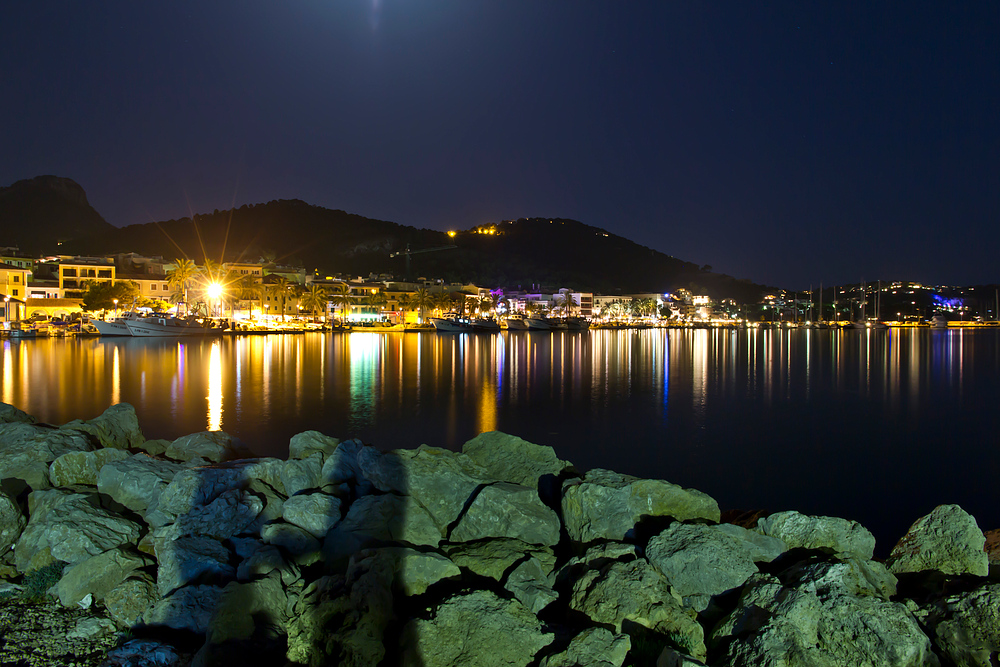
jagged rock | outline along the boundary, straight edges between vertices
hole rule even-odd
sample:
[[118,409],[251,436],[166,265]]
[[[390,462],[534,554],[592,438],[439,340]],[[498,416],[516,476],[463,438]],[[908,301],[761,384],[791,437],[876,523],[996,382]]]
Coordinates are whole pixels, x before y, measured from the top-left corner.
[[2,491],[0,491],[0,554],[6,554],[19,538],[27,522],[25,517],[17,503]]
[[358,463],[363,478],[369,480],[378,490],[409,495],[428,511],[439,529],[444,530],[455,521],[476,489],[488,480],[488,473],[466,456],[438,448],[422,445],[415,450],[399,450],[383,453],[371,447],[365,447],[358,453]]
[[304,459],[300,460],[293,459],[285,462],[281,476],[282,483],[288,496],[293,496],[305,490],[318,489],[322,484],[321,474],[324,460],[322,453],[315,453]]
[[205,431],[199,433],[183,436],[174,440],[166,450],[165,455],[172,459],[180,461],[191,461],[199,458],[215,462],[220,462],[239,458],[245,453],[232,436],[222,431]]
[[664,636],[676,647],[704,661],[707,650],[704,641],[704,631],[695,619],[694,614],[683,609],[679,601],[672,595],[667,580],[644,560],[639,559],[628,562],[615,561],[598,570],[588,570],[573,585],[570,607],[585,614],[597,623],[614,627],[618,633],[630,624],[637,624]]
[[182,587],[192,583],[201,583],[207,579],[214,581],[233,578],[235,574],[234,568],[228,564],[230,557],[229,551],[217,540],[207,537],[193,536],[174,539],[155,540],[155,552],[159,567],[157,573],[157,587],[161,596],[165,596]]
[[237,569],[237,581],[247,581],[269,575],[272,572],[278,572],[283,583],[287,586],[299,581],[300,571],[296,565],[286,560],[276,546],[268,545],[256,540],[246,538],[246,544],[252,544],[252,547],[237,548],[237,553],[243,558]]
[[528,556],[537,560],[542,566],[546,576],[550,574],[555,563],[555,556],[550,548],[527,544],[519,540],[499,538],[488,540],[445,546],[446,555],[458,566],[469,569],[476,574],[493,578],[498,582],[503,581],[505,574],[514,564]]
[[869,531],[856,522],[841,518],[805,515],[794,511],[784,511],[759,519],[756,530],[764,535],[782,540],[789,549],[800,548],[821,550],[830,554],[849,553],[865,560],[870,560],[874,554],[875,539]]
[[631,640],[628,634],[616,634],[604,628],[589,628],[576,635],[564,651],[544,658],[540,663],[541,667],[621,667],[624,662],[631,647]]
[[77,431],[56,429],[51,427],[23,422],[0,423],[0,479],[13,478],[23,480],[34,489],[42,489],[49,488],[48,469],[49,463],[65,453],[77,451],[89,451],[94,448],[90,436]]
[[291,556],[293,561],[305,565],[311,564],[320,558],[321,543],[307,531],[295,525],[284,523],[275,523],[264,526],[261,532],[261,537],[264,542],[279,547]]
[[483,467],[491,478],[537,489],[539,477],[549,474],[557,476],[571,464],[559,459],[551,447],[537,445],[526,441],[518,437],[497,431],[492,431],[480,434],[463,445],[462,452],[479,465]]
[[553,589],[550,579],[551,566],[547,567],[538,559],[533,557],[525,560],[512,570],[503,586],[509,591],[527,608],[536,614],[560,597]]
[[101,667],[174,667],[180,664],[180,659],[174,647],[155,640],[143,639],[134,639],[126,642],[120,646],[109,651]]
[[55,489],[33,491],[29,496],[30,519],[15,546],[16,564],[20,572],[36,569],[57,560],[75,564],[120,545],[135,544],[139,539],[140,528],[137,524],[118,515],[92,505],[88,496]]
[[147,440],[136,447],[151,456],[161,456],[165,455],[166,451],[169,447],[172,441],[164,439],[155,439],[151,440]]
[[264,525],[268,524],[281,519],[286,498],[270,486],[258,479],[252,479],[246,490],[261,500],[263,504],[263,509],[258,515],[254,522],[245,528],[245,532],[259,534]]
[[331,484],[335,485],[351,481],[358,481],[361,477],[358,456],[364,445],[357,439],[340,442],[334,452],[326,457],[321,473],[321,478],[324,485]]
[[75,420],[66,424],[60,428],[75,430],[90,434],[103,448],[127,449],[141,447],[146,440],[140,429],[137,416],[134,407],[127,403],[121,403],[111,406],[98,417],[87,421]]
[[63,487],[77,485],[97,486],[98,473],[107,463],[124,460],[130,457],[129,453],[121,449],[106,448],[87,452],[70,452],[62,455],[53,460],[49,467],[49,480],[52,486]]
[[54,592],[64,606],[71,607],[76,605],[89,594],[95,602],[101,602],[109,592],[118,586],[135,570],[152,564],[154,560],[130,549],[115,548],[82,561],[64,570],[63,575],[54,588]]
[[786,586],[807,585],[823,595],[848,595],[858,597],[875,597],[887,601],[897,594],[897,580],[882,563],[857,559],[849,556],[841,560],[793,565],[782,574]]
[[392,494],[363,496],[354,501],[343,520],[330,534],[331,545],[342,545],[336,550],[341,553],[352,553],[365,545],[378,541],[392,541],[416,545],[437,546],[442,538],[442,533],[428,512],[413,499]]
[[929,514],[917,520],[894,548],[885,563],[894,574],[934,570],[951,575],[969,574],[979,576],[987,576],[989,567],[989,558],[984,549],[986,540],[975,519],[957,505],[940,505]]
[[670,648],[665,648],[657,658],[656,667],[705,667],[704,663],[693,658],[680,653]]
[[665,481],[640,479],[606,470],[595,469],[588,472],[583,480],[564,485],[562,501],[563,519],[570,538],[575,541],[585,543],[600,539],[621,540],[631,533],[637,521],[644,517],[668,516],[683,521],[702,519],[717,523],[721,515],[716,501],[700,491],[683,488]]
[[155,504],[148,508],[145,519],[153,527],[158,527],[175,521],[178,516],[188,513],[195,507],[206,505],[226,491],[237,489],[243,490],[249,487],[253,478],[273,471],[274,467],[268,459],[245,459],[216,465],[190,468],[177,472],[166,488],[160,494]]
[[159,597],[153,578],[144,572],[138,572],[123,581],[104,596],[103,602],[109,614],[115,622],[124,627],[129,627],[139,623],[144,613],[158,601]]
[[195,585],[180,588],[168,597],[161,599],[144,613],[143,622],[150,626],[164,626],[180,630],[189,630],[198,634],[206,634],[212,626],[212,620],[222,594],[222,589],[209,585]]
[[306,530],[316,538],[321,539],[341,520],[341,501],[334,497],[321,493],[295,495],[289,498],[283,503],[282,517],[288,522]]
[[787,546],[782,540],[772,537],[729,523],[715,525],[714,528],[741,541],[745,547],[750,550],[751,557],[754,562],[771,562],[788,550]]
[[946,598],[942,609],[932,614],[930,623],[937,644],[944,655],[960,667],[993,667],[1000,652],[1000,585],[994,584]]
[[96,483],[99,491],[132,510],[143,511],[158,500],[159,496],[177,474],[187,469],[184,465],[152,458],[143,453],[120,460],[107,462],[99,469]]
[[37,423],[37,419],[34,417],[10,404],[0,403],[0,424],[9,423],[20,423],[33,424]]
[[439,605],[433,619],[413,619],[403,629],[404,665],[420,665],[424,667],[451,667],[458,664],[478,665],[482,667],[528,665],[539,651],[553,641],[553,635],[542,631],[542,625],[534,615],[516,600],[502,600],[489,591],[475,591],[466,595],[455,596]]
[[90,640],[113,633],[116,630],[114,622],[104,618],[88,618],[80,621],[76,624],[75,628],[66,635],[68,639],[81,639]]
[[712,526],[692,524],[674,523],[650,540],[646,550],[647,558],[666,578],[677,594],[681,595],[696,611],[703,611],[707,606],[710,598],[742,585],[751,575],[757,572],[748,544]]
[[421,595],[432,585],[443,579],[460,577],[460,569],[451,561],[438,553],[422,552],[408,547],[386,547],[375,549],[364,550],[355,556],[356,561],[363,562],[367,559],[381,559],[385,563],[380,563],[379,567],[387,571],[392,570],[392,584],[395,590],[406,596]]
[[505,482],[497,482],[481,489],[448,537],[453,542],[471,541],[495,537],[510,537],[532,544],[553,545],[559,542],[560,524],[558,516],[553,510],[542,503],[535,489]]
[[255,495],[238,489],[229,489],[206,505],[193,508],[185,514],[178,516],[176,521],[155,531],[156,536],[160,538],[173,539],[189,535],[198,535],[220,539],[224,539],[239,534],[256,519],[263,509],[264,505],[263,501]]
[[[802,576],[790,587],[784,587],[775,576],[761,574],[753,575],[744,587],[737,608],[716,627],[712,638],[720,647],[720,663],[737,667],[786,664],[808,667],[839,667],[845,665],[873,667],[935,667],[939,664],[927,637],[923,634],[917,621],[904,605],[885,601],[876,596],[860,597],[844,593],[854,586],[849,582],[836,582],[835,572],[828,569],[814,572],[818,577]],[[839,571],[850,574],[850,568]]]
[[292,436],[289,443],[288,459],[304,459],[316,453],[320,453],[324,459],[336,450],[340,442],[337,438],[327,436],[317,431],[307,431]]
[[245,640],[252,636],[256,628],[255,619],[266,619],[270,629],[282,631],[289,616],[287,596],[278,573],[252,582],[231,582],[222,589],[207,630],[207,641],[216,644],[231,640]]

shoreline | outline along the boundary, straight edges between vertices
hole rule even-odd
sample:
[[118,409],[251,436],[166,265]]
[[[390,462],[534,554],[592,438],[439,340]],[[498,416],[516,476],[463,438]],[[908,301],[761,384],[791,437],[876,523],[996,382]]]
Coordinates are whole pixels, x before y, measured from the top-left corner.
[[[477,435],[457,452],[433,447],[387,450],[310,431],[291,437],[288,459],[251,458],[224,432],[201,432],[171,440],[145,440],[133,407],[122,402],[94,419],[47,426],[10,405],[0,405],[0,631],[19,638],[9,609],[31,609],[66,628],[53,650],[73,651],[79,665],[210,665],[266,655],[264,664],[449,665],[753,665],[785,660],[788,665],[865,664],[904,665],[970,664],[1000,649],[1000,557],[973,518],[956,505],[943,505],[917,520],[884,561],[874,558],[875,538],[858,522],[795,512],[723,514],[715,500],[698,490],[598,469],[582,472],[547,448],[496,431]],[[0,646],[4,661],[37,660],[49,650],[41,636],[37,646]]]

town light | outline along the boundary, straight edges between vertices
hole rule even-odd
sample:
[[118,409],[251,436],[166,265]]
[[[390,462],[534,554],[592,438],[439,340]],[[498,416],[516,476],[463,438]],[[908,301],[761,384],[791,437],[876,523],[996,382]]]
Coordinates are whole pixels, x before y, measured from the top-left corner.
[[210,283],[207,288],[207,293],[209,297],[213,299],[217,299],[221,297],[223,292],[223,286],[217,283]]

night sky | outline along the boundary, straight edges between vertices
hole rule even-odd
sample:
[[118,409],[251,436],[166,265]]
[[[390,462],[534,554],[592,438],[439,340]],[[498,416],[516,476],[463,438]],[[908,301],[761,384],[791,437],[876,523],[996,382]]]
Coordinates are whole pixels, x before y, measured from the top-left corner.
[[1000,281],[1000,3],[779,3],[473,1],[131,2],[6,2],[0,24],[0,186],[43,173],[71,177],[85,188],[92,204],[115,226],[161,220],[238,205],[290,198],[399,223],[444,230],[521,217],[566,217],[604,228],[666,253],[745,279],[791,287],[889,278],[966,285]]

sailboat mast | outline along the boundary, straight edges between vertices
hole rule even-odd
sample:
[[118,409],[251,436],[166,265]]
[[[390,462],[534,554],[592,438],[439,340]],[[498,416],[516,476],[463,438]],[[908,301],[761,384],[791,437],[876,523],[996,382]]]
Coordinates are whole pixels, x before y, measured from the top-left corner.
[[821,281],[819,293],[819,321],[823,322],[822,305],[823,285]]

